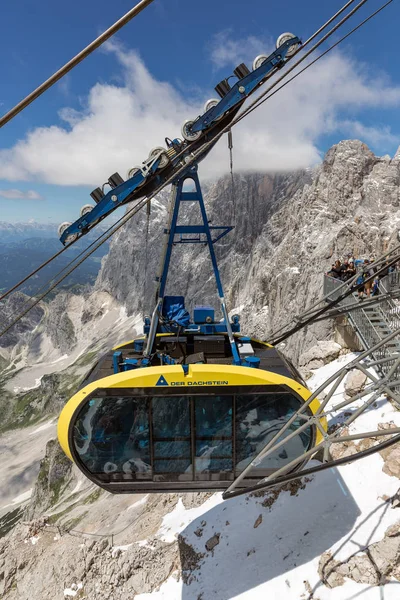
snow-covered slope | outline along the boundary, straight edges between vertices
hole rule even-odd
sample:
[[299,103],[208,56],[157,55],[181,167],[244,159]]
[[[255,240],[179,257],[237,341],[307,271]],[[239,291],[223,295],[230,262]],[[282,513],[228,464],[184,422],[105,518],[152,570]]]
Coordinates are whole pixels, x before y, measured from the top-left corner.
[[[398,600],[400,588],[400,522],[399,479],[382,471],[400,472],[399,449],[393,448],[390,455],[375,455],[354,464],[332,469],[277,490],[245,496],[223,502],[220,493],[179,495],[115,496],[95,490],[75,469],[64,479],[65,488],[53,506],[47,506],[45,520],[39,518],[38,501],[43,502],[43,490],[55,476],[54,445],[44,462],[26,515],[34,520],[18,526],[0,545],[0,590],[9,600],[56,599],[65,597],[123,600],[226,600],[234,598],[257,600],[347,600],[361,598],[368,600]],[[400,423],[400,413],[382,397],[378,403],[378,408],[367,413],[365,425],[370,429],[387,422]],[[312,389],[352,358],[352,354],[344,354],[335,361],[315,371],[309,382]],[[32,483],[27,481],[26,489],[18,489],[20,497],[25,491],[27,496]],[[344,388],[337,390],[339,402]]]
[[[351,465],[328,471],[285,489],[221,502],[221,494],[151,495],[146,497],[112,496],[93,487],[64,457],[55,442],[48,443],[43,461],[38,465],[48,433],[47,418],[29,430],[24,429],[0,435],[5,460],[0,474],[4,495],[0,520],[0,535],[8,531],[12,519],[22,519],[18,506],[26,506],[23,520],[0,543],[0,596],[10,600],[50,600],[66,598],[105,600],[258,598],[300,600],[398,599],[400,595],[400,499],[397,494],[400,474],[400,448]],[[237,229],[233,243],[227,241],[217,250],[230,307],[241,307],[243,330],[264,337],[269,330],[321,297],[322,275],[333,259],[348,252],[377,255],[394,242],[399,218],[400,156],[377,158],[360,142],[348,140],[330,150],[320,168],[314,172],[275,175],[245,174],[236,175]],[[60,294],[24,326],[23,339],[16,344],[14,338],[0,350],[7,365],[1,374],[0,407],[2,418],[0,426],[15,427],[56,414],[104,347],[132,337],[139,324],[138,315],[151,305],[142,302],[144,292],[148,300],[153,292],[151,284],[144,286],[145,261],[144,216],[117,234],[94,289],[84,295]],[[213,301],[214,286],[204,253],[193,258],[184,250],[169,281],[195,302]],[[207,201],[214,224],[234,217],[230,182],[224,179],[209,189]],[[372,429],[389,422],[400,424],[399,413],[383,398],[362,417],[364,428]],[[318,340],[333,337],[331,322],[297,335],[289,349],[295,360]],[[165,201],[153,203],[149,248],[158,248],[165,214]],[[309,382],[313,388],[352,356],[344,354],[335,362],[320,368]],[[157,272],[159,253],[151,250],[148,257],[148,279]],[[24,469],[27,454],[33,459]]]
[[[137,600],[160,600],[205,598],[256,600],[297,600],[301,598],[325,600],[348,600],[359,597],[368,600],[397,600],[400,596],[400,582],[395,579],[385,581],[383,571],[380,575],[386,588],[370,586],[380,582],[365,549],[382,540],[388,528],[400,522],[400,509],[389,502],[399,489],[399,480],[382,472],[383,460],[378,454],[358,463],[330,470],[313,477],[299,486],[291,485],[288,490],[259,497],[243,497],[223,502],[219,493],[213,496],[200,507],[187,510],[180,500],[172,512],[166,515],[156,536],[169,543],[179,537],[192,548],[197,555],[197,567],[183,578],[176,572],[154,593],[137,595]],[[365,581],[360,583],[347,579],[331,590],[321,579],[322,573],[333,583],[329,573],[337,561],[345,563],[356,554],[356,559],[352,571],[354,578]],[[368,423],[363,423],[372,430],[385,421],[400,424],[400,413],[387,402],[367,415]],[[348,355],[318,370],[309,382],[313,390],[353,356]],[[322,569],[321,557],[329,552],[331,564]],[[400,542],[396,539],[397,551],[392,551],[392,556],[400,561]]]

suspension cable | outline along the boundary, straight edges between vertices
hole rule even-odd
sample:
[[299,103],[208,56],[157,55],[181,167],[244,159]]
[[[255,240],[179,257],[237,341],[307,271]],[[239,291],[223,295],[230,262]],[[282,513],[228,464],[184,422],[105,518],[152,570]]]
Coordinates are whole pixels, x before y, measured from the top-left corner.
[[[366,0],[361,0],[350,12],[333,27],[296,62],[288,69],[276,80],[258,97],[237,117],[216,136],[213,141],[219,139],[223,134],[240,121],[252,111],[253,107],[258,106],[259,101],[281,82],[291,72],[307,58],[325,41],[348,20],[368,1]],[[307,44],[312,38],[305,43]],[[302,47],[297,51],[300,52]]]
[[33,271],[7,291],[2,295],[0,297],[0,301],[4,299],[29,279],[37,273],[55,259],[59,256],[66,250],[70,247],[71,243],[70,245],[64,247],[43,263]]
[[[74,244],[81,238],[77,238],[52,256],[43,263],[33,271],[0,296],[0,301],[4,299],[24,283],[30,278],[37,273],[60,255]],[[54,276],[56,277],[60,274],[74,262],[79,258],[107,233],[124,218],[123,214],[116,222],[111,225],[103,232],[91,243],[85,248],[62,269]],[[43,288],[43,286],[36,291],[35,294]]]
[[[321,59],[332,50],[353,34],[390,4],[394,1],[393,0],[389,0],[378,9],[336,42],[315,59],[281,85],[270,94],[268,96],[264,97],[274,86],[272,86],[259,96],[254,106],[249,106],[248,109],[239,115],[236,122],[239,122],[246,116],[252,112],[267,100],[273,96],[301,74]],[[285,75],[289,74],[288,70]]]
[[151,204],[150,200],[147,204],[146,217],[145,240],[145,254],[144,277],[143,293],[142,310],[143,321],[144,320],[145,314],[145,306],[147,290],[147,282],[148,260],[148,248],[149,228],[150,222]]
[[305,47],[310,43],[339,16],[352,4],[356,1],[354,0],[349,0],[342,8],[323,25],[309,38],[304,42],[299,50],[303,49]]
[[134,207],[120,220],[120,224],[104,236],[104,239],[94,244],[93,248],[74,265],[69,269],[52,284],[49,287],[45,292],[36,297],[28,308],[24,310],[10,323],[6,327],[0,331],[0,337],[8,331],[36,305],[45,297],[67,277],[81,264],[90,256],[108,239],[117,231],[146,204],[147,199],[144,199]]
[[[247,110],[242,113],[226,127],[224,128],[216,138],[204,146],[203,150],[207,148],[216,143],[225,132],[229,132],[231,127],[244,118],[248,114],[253,111],[257,105],[258,107],[258,103],[260,99],[264,95],[256,99],[256,101],[251,104]],[[306,46],[320,33],[327,27],[344,11],[356,0],[350,0],[332,17],[315,32],[302,46],[299,51]],[[40,266],[34,271],[28,275],[22,280],[1,296],[0,297],[0,301],[9,295],[13,291],[18,287],[24,283],[28,279],[35,274],[41,269],[63,252],[68,247],[65,247],[56,254],[51,258]],[[339,26],[345,22],[354,12],[354,11],[358,10],[358,7],[355,7],[350,15],[350,13],[337,25]],[[190,144],[189,147],[179,152],[175,158],[179,158],[182,155],[189,150],[190,152]],[[352,33],[351,31],[347,36],[335,44],[335,46],[337,45]],[[266,93],[274,87],[278,82],[275,82],[266,92]],[[332,30],[326,34],[325,38],[333,33],[333,30]],[[209,130],[210,131],[218,124],[214,124]],[[312,50],[318,46],[314,46],[309,52],[308,54],[310,54]],[[315,62],[324,56],[322,55],[317,58]],[[294,69],[298,65],[300,61],[294,65]],[[354,31],[360,27],[363,23],[353,30]],[[164,184],[167,186],[171,179]],[[374,13],[374,15],[371,15],[368,20],[377,13]],[[192,164],[190,163],[195,161],[191,160],[188,164]],[[330,51],[329,48],[324,54]],[[102,35],[107,34],[108,30]],[[81,60],[83,60],[85,57],[82,56]],[[67,246],[70,247],[73,242]],[[302,71],[296,75],[297,77]],[[0,127],[2,121],[0,119]],[[35,100],[33,97],[31,101]],[[125,18],[124,16],[120,21]],[[3,118],[7,117],[6,114]],[[368,0],[364,0],[365,3]],[[392,0],[386,4],[389,4]],[[383,7],[379,10],[381,10],[385,7]],[[310,66],[315,63],[311,63]],[[284,76],[285,77],[287,73],[285,73]],[[266,98],[262,101],[264,101],[268,98]],[[129,14],[131,13],[126,13]],[[283,87],[285,86],[280,86]],[[277,88],[280,89],[282,88]]]
[[[124,218],[123,214],[118,221],[114,223],[103,232],[90,244],[85,248],[75,257],[71,260],[59,271],[36,290],[32,297],[29,297],[18,309],[24,311],[39,294],[50,286],[55,279],[59,277],[81,257],[95,244]],[[45,266],[50,262],[57,257],[59,253],[57,253],[32,273],[22,280],[2,296],[0,300],[3,299],[35,273]],[[61,250],[63,251],[70,247],[76,240],[65,247]],[[31,305],[24,314],[30,310],[35,305]],[[1,322],[0,326],[5,326],[5,322]],[[67,277],[72,271],[74,270],[68,272]],[[46,296],[48,294],[44,294],[42,298]]]
[[[270,91],[290,72],[308,56],[322,43],[350,18],[368,0],[363,0],[349,13],[316,44],[310,50],[307,54],[303,57],[279,79],[270,86],[262,96],[257,98],[249,107],[228,125],[212,140],[206,144],[196,153],[192,153],[187,163],[171,176],[148,198],[141,201],[122,218],[121,223],[105,236],[103,240],[96,244],[95,247],[61,278],[50,287],[47,292],[43,294],[32,304],[31,309],[43,298],[49,293],[76,268],[131,218],[150,200],[165,187],[169,184],[192,164],[209,148],[217,142],[227,131],[241,120],[255,107],[259,105],[260,98]],[[360,25],[355,28],[316,59],[314,63],[319,60],[331,50],[343,41],[394,0],[389,0],[378,10],[373,13],[369,18],[364,20]],[[0,337],[5,333],[23,317],[31,308],[20,314],[8,327],[0,332]],[[326,28],[326,25],[320,29]],[[184,154],[182,150],[180,154]]]
[[87,46],[73,58],[62,67],[15,106],[2,117],[0,119],[0,129],[31,103],[58,81],[78,64],[82,61],[136,16],[154,0],[142,0],[116,22]]

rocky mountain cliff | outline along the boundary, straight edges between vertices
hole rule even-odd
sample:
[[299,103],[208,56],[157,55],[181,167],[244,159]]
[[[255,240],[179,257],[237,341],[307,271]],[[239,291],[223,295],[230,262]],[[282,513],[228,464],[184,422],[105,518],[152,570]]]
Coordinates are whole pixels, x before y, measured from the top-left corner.
[[[229,308],[241,312],[242,330],[264,339],[276,328],[315,302],[322,294],[323,273],[327,271],[334,259],[351,252],[356,256],[378,256],[394,241],[400,218],[399,198],[400,156],[378,158],[360,141],[343,141],[329,150],[320,166],[314,170],[283,174],[252,173],[235,175],[233,188],[230,177],[225,177],[211,186],[206,196],[208,213],[213,224],[235,224],[235,230],[217,245],[217,255]],[[158,272],[163,239],[162,230],[166,216],[165,191],[161,202],[154,202],[147,250],[145,246],[145,215],[140,215],[138,221],[128,223],[112,242],[109,253],[104,259],[96,284],[96,290],[108,290],[130,313],[151,312],[154,301],[154,277]],[[207,249],[176,247],[169,283],[169,291],[184,294],[191,305],[211,302],[218,305]],[[294,337],[285,350],[296,360],[302,352],[319,340],[331,336],[332,325],[322,323]],[[186,221],[195,217],[185,214]]]
[[[334,259],[350,252],[357,256],[378,256],[394,242],[400,221],[399,191],[400,171],[400,155],[377,157],[360,141],[343,141],[329,150],[320,166],[313,170],[276,174],[259,173],[235,174],[233,187],[229,176],[207,187],[205,197],[209,217],[213,224],[235,224],[235,230],[215,245],[229,309],[241,313],[242,331],[266,340],[272,331],[306,309],[322,295],[323,273],[327,271]],[[84,352],[96,353],[102,348],[133,335],[133,326],[140,333],[143,313],[151,313],[154,305],[155,277],[159,273],[169,192],[165,189],[153,203],[146,245],[146,214],[142,212],[124,226],[113,238],[108,255],[104,257],[95,286],[84,294],[61,293],[51,302],[41,306],[22,325],[24,335],[22,340],[11,330],[0,347],[1,358],[12,365],[18,358],[18,368],[8,384],[9,391],[34,386],[43,373],[35,365],[57,362],[56,371],[67,368]],[[210,303],[219,306],[207,249],[196,246],[175,246],[167,291],[185,295],[189,309],[195,304]],[[332,323],[322,322],[291,337],[284,350],[298,363],[300,356],[318,341],[332,337]],[[18,295],[3,308],[4,321],[23,300]],[[197,215],[188,210],[181,217],[186,222],[196,222]],[[50,367],[43,372],[52,373]]]
[[[391,572],[398,573],[399,558],[398,529],[390,529],[398,520],[394,500],[400,471],[393,468],[382,473],[381,457],[323,476],[294,488],[221,504],[218,495],[187,495],[183,501],[176,495],[156,495],[145,498],[113,497],[94,488],[61,454],[57,442],[46,443],[54,433],[54,422],[33,425],[48,415],[55,416],[66,399],[77,390],[81,378],[102,350],[141,331],[141,315],[152,311],[154,299],[154,276],[158,274],[168,195],[166,190],[153,202],[147,246],[145,241],[146,215],[141,213],[115,235],[94,287],[81,296],[63,292],[31,314],[16,331],[11,331],[0,347],[0,375],[1,443],[8,460],[2,466],[3,502],[0,507],[0,593],[9,598],[120,598],[126,600],[161,587],[153,599],[177,598],[228,598],[240,593],[253,600],[257,585],[262,597],[341,599],[361,590],[346,585],[342,596],[339,590],[344,578],[374,586]],[[377,256],[393,244],[400,224],[400,156],[378,158],[359,141],[344,141],[331,149],[318,169],[283,174],[247,173],[226,177],[206,188],[206,205],[214,225],[236,224],[236,230],[217,244],[216,249],[229,308],[241,313],[242,331],[267,340],[269,333],[322,297],[322,276],[334,259],[351,252],[356,256]],[[207,249],[187,246],[175,250],[168,291],[185,295],[190,309],[196,303],[218,304]],[[296,360],[317,342],[332,337],[332,323],[326,322],[295,335],[285,350]],[[368,547],[387,543],[394,545],[390,565],[368,580],[372,565]],[[399,422],[398,412],[387,402],[383,411],[370,411],[376,421]],[[280,523],[299,513],[311,518],[289,528],[291,533],[282,540]],[[17,294],[5,306],[2,317],[6,321],[27,299]],[[366,554],[354,557],[353,532]],[[235,577],[245,563],[249,578]],[[188,210],[181,218],[193,223],[195,216]],[[335,579],[326,572],[331,556]],[[274,561],[270,559],[270,540],[276,548]],[[376,510],[377,496],[385,492],[385,498]],[[338,362],[347,358],[338,346]],[[328,527],[333,514],[337,527]],[[29,505],[22,509],[34,486]],[[372,472],[371,487],[364,486]],[[219,560],[225,577],[219,577]],[[340,540],[351,531],[345,545]],[[38,455],[44,456],[39,469]],[[320,520],[327,525],[315,528]],[[398,465],[397,453],[392,464]]]

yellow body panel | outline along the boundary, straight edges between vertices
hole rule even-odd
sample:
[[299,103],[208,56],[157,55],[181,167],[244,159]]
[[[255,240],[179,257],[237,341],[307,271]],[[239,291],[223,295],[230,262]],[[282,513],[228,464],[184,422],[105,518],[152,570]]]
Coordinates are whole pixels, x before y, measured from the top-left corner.
[[[178,365],[170,366],[157,366],[128,371],[103,378],[90,383],[74,395],[63,408],[58,421],[58,439],[66,455],[72,460],[72,456],[68,440],[68,431],[70,422],[75,411],[85,400],[89,394],[100,388],[135,388],[155,387],[160,377],[164,377],[170,387],[176,387],[178,393],[182,387],[192,387],[196,389],[204,387],[220,386],[218,387],[265,385],[285,385],[292,389],[306,401],[310,397],[311,392],[293,379],[286,377],[270,371],[245,367],[228,365],[193,364],[188,366],[188,374],[184,375],[182,367]],[[310,403],[310,410],[315,414],[320,405],[316,399]],[[316,444],[320,443],[322,439],[321,433],[317,430]],[[321,417],[321,424],[326,431],[326,420]]]

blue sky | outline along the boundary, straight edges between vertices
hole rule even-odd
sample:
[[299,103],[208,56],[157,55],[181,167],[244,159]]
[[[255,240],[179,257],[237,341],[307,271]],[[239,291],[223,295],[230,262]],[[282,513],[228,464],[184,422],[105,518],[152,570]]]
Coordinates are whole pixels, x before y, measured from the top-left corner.
[[[290,31],[305,39],[342,5],[345,1],[289,0],[285,2],[204,0],[200,3],[183,0],[157,0],[120,32],[114,42],[105,49],[98,50],[64,79],[3,128],[0,133],[0,220],[56,222],[78,218],[79,207],[91,200],[87,194],[117,169],[125,177],[127,168],[143,160],[153,146],[162,144],[164,137],[179,136],[180,123],[186,118],[197,116],[206,98],[215,96],[213,86],[243,60],[250,64],[256,54],[273,50],[273,42],[281,32]],[[309,70],[307,74],[240,125],[235,133],[235,164],[237,168],[290,169],[315,163],[332,144],[348,137],[363,139],[377,154],[393,154],[400,143],[400,76],[398,64],[398,23],[400,15],[399,1],[395,0],[385,11],[346,42],[338,52]],[[45,0],[20,0],[2,8],[0,113],[4,113],[130,8],[135,2],[124,0],[56,3]],[[226,170],[228,159],[225,145],[221,142],[204,165],[204,176],[214,177]],[[356,23],[380,5],[377,0],[369,0],[350,23]]]

